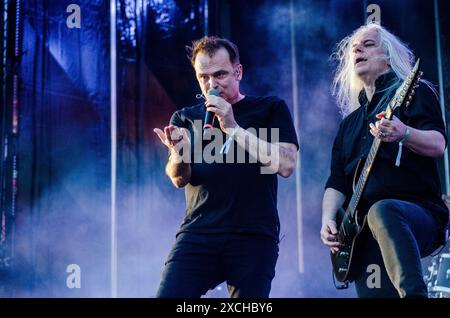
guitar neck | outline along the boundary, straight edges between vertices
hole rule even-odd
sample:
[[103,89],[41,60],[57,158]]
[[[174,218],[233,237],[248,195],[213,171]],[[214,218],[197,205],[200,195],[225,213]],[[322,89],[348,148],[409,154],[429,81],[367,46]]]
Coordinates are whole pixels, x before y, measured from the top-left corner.
[[368,178],[380,146],[381,142],[379,138],[374,138],[372,145],[357,183],[356,187],[352,196],[349,204],[347,208],[347,212],[351,217],[353,219],[355,215],[357,207],[361,198],[364,189]]
[[[358,206],[360,200],[366,184],[374,162],[381,144],[381,140],[378,138],[374,138],[373,142],[368,155],[361,173],[358,180],[356,187],[349,204],[347,210],[352,219],[355,217],[356,210]],[[385,118],[390,119],[394,116],[393,115],[392,109],[389,105],[386,110]]]

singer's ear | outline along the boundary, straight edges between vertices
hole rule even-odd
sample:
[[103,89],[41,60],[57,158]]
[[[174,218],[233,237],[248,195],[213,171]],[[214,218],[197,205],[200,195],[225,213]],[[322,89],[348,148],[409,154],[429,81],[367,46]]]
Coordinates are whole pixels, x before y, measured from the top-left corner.
[[241,80],[242,79],[242,75],[241,70],[242,72],[242,65],[239,64],[236,69],[235,71],[235,75],[237,79],[237,80]]

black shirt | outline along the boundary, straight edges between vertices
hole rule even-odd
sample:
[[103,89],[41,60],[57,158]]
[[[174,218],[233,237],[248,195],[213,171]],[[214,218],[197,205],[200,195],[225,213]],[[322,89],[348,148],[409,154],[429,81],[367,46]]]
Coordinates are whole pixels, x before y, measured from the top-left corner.
[[[279,234],[279,221],[277,209],[277,174],[261,174],[261,166],[258,162],[249,163],[249,157],[246,151],[246,163],[226,163],[232,159],[236,160],[237,152],[237,145],[234,141],[227,155],[223,155],[223,163],[206,163],[203,156],[200,160],[191,158],[191,178],[185,188],[186,204],[186,216],[177,234],[186,231],[201,233],[257,233],[269,235],[277,239]],[[254,128],[260,138],[271,141],[270,132],[267,139],[263,134],[259,135],[259,128],[279,128],[279,142],[293,143],[298,146],[296,134],[289,110],[284,101],[276,97],[255,97],[247,96],[232,106],[235,119],[239,126],[245,129]],[[206,109],[203,103],[195,106],[184,108],[174,113],[170,121],[172,125],[189,129],[191,136],[191,157],[193,158],[196,149],[198,154],[198,144],[203,143],[200,149],[205,150],[210,141],[201,140],[201,131]],[[222,132],[224,141],[228,138]],[[203,121],[199,127],[198,120]],[[219,126],[216,119],[215,128]]]
[[[404,200],[420,204],[432,213],[440,220],[442,225],[447,224],[448,218],[448,211],[441,198],[440,182],[435,158],[418,155],[404,146],[399,168],[395,164],[399,144],[395,142],[382,142],[362,197],[361,205],[367,207],[379,200],[388,198]],[[361,168],[371,147],[374,138],[370,133],[369,123],[373,123],[378,120],[374,115],[386,109],[387,104],[395,94],[395,90],[387,90],[390,85],[399,81],[394,72],[390,72],[379,77],[375,82],[376,89],[372,99],[369,103],[363,90],[359,97],[361,106],[346,117],[341,123],[333,145],[331,167],[331,173],[326,184],[326,188],[333,188],[346,195],[346,205],[351,199],[353,179],[358,161],[362,159]],[[402,122],[409,126],[422,130],[434,130],[440,132],[447,141],[441,110],[435,94],[431,89],[422,82],[416,92],[411,103],[408,108],[404,106],[396,109],[394,113]]]

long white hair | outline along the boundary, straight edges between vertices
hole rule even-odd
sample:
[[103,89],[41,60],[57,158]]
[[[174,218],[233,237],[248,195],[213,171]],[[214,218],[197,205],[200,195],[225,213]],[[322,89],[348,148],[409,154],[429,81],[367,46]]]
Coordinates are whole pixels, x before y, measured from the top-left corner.
[[[336,49],[331,57],[338,61],[338,66],[335,72],[332,88],[333,95],[335,96],[341,113],[344,117],[356,109],[361,106],[358,99],[359,94],[363,87],[363,83],[356,74],[354,65],[351,54],[353,40],[362,32],[367,31],[372,29],[376,30],[380,37],[380,45],[384,48],[387,60],[390,67],[401,81],[405,79],[413,68],[415,58],[413,52],[397,37],[383,27],[376,23],[369,23],[358,28],[350,35],[346,37],[338,43]],[[391,86],[397,86],[401,83],[395,83]],[[396,87],[390,87],[391,89]]]

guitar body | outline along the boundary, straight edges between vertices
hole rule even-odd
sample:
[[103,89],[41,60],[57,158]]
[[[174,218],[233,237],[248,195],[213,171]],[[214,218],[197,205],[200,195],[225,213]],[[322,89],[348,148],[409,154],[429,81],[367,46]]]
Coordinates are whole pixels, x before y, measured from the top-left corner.
[[330,253],[334,274],[337,280],[341,282],[352,282],[354,279],[354,257],[359,248],[360,243],[365,240],[357,240],[365,228],[367,217],[365,214],[361,225],[359,225],[355,222],[350,220],[347,213],[341,208],[338,212],[336,218],[337,225],[339,230],[338,239],[341,245],[339,251],[335,253]]

